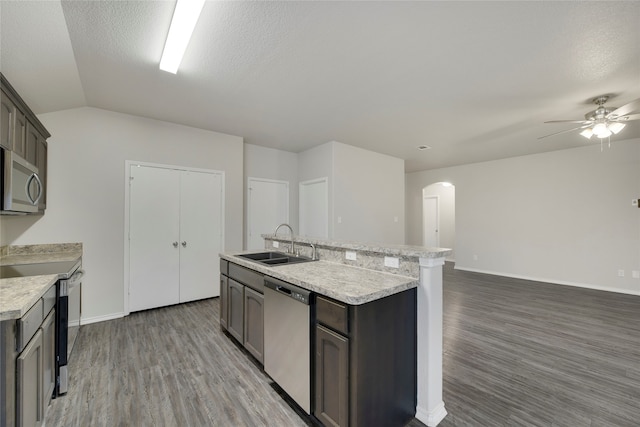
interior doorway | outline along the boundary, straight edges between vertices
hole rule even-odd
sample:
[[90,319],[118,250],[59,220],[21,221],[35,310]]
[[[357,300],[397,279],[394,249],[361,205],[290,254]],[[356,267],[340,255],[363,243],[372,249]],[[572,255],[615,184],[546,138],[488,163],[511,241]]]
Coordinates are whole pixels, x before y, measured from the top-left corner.
[[447,182],[438,182],[422,188],[422,205],[423,245],[429,247],[442,247],[454,250],[451,255],[447,257],[448,261],[455,261],[455,186]]
[[328,178],[323,178],[300,182],[299,187],[299,234],[302,236],[325,238],[329,238],[329,228],[328,185]]
[[430,247],[440,247],[439,238],[439,196],[435,195],[425,195],[423,198],[423,246]]

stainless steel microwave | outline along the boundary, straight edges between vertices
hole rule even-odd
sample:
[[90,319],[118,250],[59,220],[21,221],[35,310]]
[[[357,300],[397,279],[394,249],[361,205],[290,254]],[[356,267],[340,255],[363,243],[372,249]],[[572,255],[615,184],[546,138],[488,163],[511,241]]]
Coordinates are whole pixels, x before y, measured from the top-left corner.
[[0,189],[2,190],[1,207],[2,214],[23,214],[37,212],[39,201],[43,193],[43,186],[38,174],[39,172],[38,168],[13,152],[8,150],[2,150],[2,184]]

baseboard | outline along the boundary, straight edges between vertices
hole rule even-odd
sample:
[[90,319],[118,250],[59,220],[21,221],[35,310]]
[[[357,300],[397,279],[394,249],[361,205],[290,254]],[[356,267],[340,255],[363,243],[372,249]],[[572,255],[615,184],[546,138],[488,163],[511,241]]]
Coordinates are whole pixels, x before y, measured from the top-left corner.
[[87,318],[88,317],[83,317],[81,320],[81,325],[85,325],[95,323],[97,323],[110,320],[118,319],[124,317],[125,315],[122,311],[121,313],[117,313],[100,316],[91,317]]
[[415,418],[417,419],[429,427],[435,427],[446,417],[447,413],[445,409],[444,402],[440,402],[436,407],[429,411],[420,407],[416,407],[416,413]]
[[590,289],[611,292],[619,293],[637,296],[640,296],[640,291],[633,291],[625,289],[605,287],[594,285],[575,282],[563,281],[548,279],[544,278],[512,274],[508,273],[477,269],[464,267],[460,267],[456,265],[453,269],[458,270],[486,274],[519,279],[541,282],[546,283]]

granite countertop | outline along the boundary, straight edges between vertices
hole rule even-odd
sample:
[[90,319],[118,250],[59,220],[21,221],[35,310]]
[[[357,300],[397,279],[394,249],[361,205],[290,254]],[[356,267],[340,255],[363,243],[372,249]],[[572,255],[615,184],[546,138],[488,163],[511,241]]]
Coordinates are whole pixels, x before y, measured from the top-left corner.
[[[0,321],[19,319],[30,309],[59,278],[57,274],[44,275],[14,278],[0,278]],[[81,259],[82,255],[82,244],[63,244],[61,245],[35,245],[20,247],[11,253],[0,256],[0,266],[13,265],[73,261]]]
[[256,251],[245,251],[247,252],[224,253],[219,255],[223,259],[285,281],[317,293],[351,305],[359,305],[369,302],[410,289],[416,288],[419,284],[416,279],[409,277],[324,261],[317,261],[274,266],[269,266],[247,260],[237,256],[243,253],[251,253]]
[[42,297],[49,288],[55,284],[58,279],[58,274],[45,275],[16,278],[0,279],[0,321],[19,319]]

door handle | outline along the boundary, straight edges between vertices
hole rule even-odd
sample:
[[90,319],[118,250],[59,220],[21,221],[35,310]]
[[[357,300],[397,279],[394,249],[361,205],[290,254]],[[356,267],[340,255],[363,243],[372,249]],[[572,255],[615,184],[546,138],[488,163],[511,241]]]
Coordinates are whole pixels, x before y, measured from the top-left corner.
[[173,243],[173,247],[176,248],[178,247],[178,242],[176,241],[174,242]]
[[186,241],[182,241],[182,243],[181,243],[184,248],[188,247],[187,246],[187,242]]

